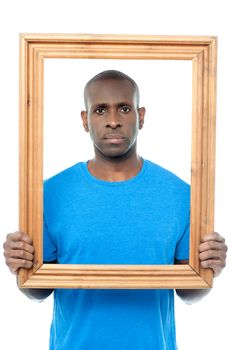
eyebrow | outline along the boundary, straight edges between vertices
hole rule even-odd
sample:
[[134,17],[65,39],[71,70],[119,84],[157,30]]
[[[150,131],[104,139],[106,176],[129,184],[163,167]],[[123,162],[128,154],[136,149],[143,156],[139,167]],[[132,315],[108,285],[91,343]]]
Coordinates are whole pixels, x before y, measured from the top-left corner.
[[[91,107],[94,109],[99,107],[103,108],[107,108],[110,107],[110,104],[104,103],[97,103],[99,104],[95,104]],[[126,106],[132,106],[132,104],[128,102],[121,102],[116,104],[113,106],[119,108],[121,107]]]

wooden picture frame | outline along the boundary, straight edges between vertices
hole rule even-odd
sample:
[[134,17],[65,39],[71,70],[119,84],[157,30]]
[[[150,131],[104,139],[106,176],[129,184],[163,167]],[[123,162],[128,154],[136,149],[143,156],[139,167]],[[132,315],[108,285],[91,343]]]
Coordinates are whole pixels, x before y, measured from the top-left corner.
[[[20,209],[19,230],[28,233],[33,240],[35,251],[35,263],[31,270],[21,269],[18,278],[19,288],[51,288],[138,289],[173,288],[177,289],[192,288],[211,288],[213,275],[211,270],[201,268],[198,255],[198,247],[202,236],[208,232],[212,232],[214,228],[214,192],[215,138],[217,41],[216,37],[196,36],[111,35],[48,34],[20,34],[20,174],[19,178],[20,198]],[[124,59],[169,60],[192,60],[192,148],[191,175],[191,210],[190,259],[188,265],[77,265],[43,264],[42,240],[43,222],[43,90],[43,77],[44,60],[49,58]]]

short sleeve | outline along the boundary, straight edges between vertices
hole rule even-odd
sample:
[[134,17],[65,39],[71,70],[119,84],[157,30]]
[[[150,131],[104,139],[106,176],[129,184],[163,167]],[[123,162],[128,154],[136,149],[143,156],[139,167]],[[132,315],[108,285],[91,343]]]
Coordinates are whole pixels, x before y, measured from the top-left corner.
[[190,213],[189,213],[183,233],[176,246],[175,257],[176,260],[189,260],[189,251],[190,233]]
[[49,232],[48,226],[46,220],[45,216],[44,214],[43,221],[43,260],[44,262],[48,262],[57,260],[57,249],[51,236]]

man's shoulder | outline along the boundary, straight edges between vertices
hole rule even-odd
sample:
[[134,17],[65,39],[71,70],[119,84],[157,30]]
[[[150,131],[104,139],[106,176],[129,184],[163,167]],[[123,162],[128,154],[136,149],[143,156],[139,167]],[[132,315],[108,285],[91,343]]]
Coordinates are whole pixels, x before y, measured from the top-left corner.
[[181,185],[189,187],[190,186],[188,183],[175,173],[169,169],[168,169],[149,160],[145,160],[146,164],[147,162],[148,172],[152,178],[155,178],[160,180],[164,182],[165,181],[176,183]]
[[85,162],[79,162],[67,168],[44,180],[44,186],[46,187],[60,184],[65,183],[67,183],[67,181],[72,181],[73,178],[81,175],[81,170],[84,166]]

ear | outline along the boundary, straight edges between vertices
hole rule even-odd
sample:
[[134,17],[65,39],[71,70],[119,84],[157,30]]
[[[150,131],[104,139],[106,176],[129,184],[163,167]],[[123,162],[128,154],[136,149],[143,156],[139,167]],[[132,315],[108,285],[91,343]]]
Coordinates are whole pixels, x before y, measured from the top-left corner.
[[88,121],[87,116],[87,112],[85,111],[81,111],[81,116],[83,123],[84,130],[87,132],[89,132]]
[[145,107],[141,107],[138,109],[139,117],[139,129],[142,129],[144,124],[144,119],[146,111]]

